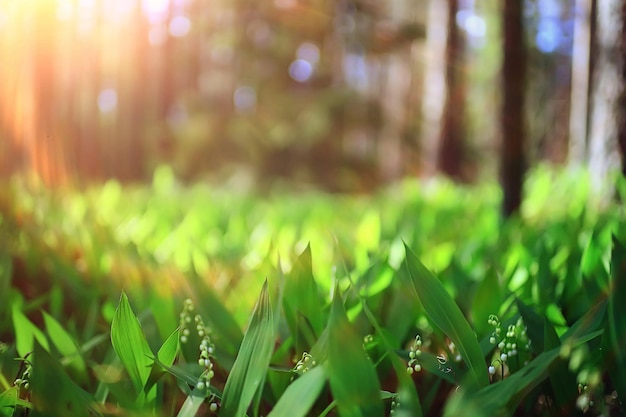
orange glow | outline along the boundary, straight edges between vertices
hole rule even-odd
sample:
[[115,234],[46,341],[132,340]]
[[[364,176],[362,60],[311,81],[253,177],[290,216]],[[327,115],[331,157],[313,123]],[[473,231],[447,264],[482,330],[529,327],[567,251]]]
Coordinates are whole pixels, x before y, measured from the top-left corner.
[[115,80],[124,75],[125,58],[132,55],[144,48],[142,41],[148,42],[148,30],[141,22],[154,14],[167,13],[170,0],[21,0],[0,2],[0,60],[2,71],[0,78],[0,140],[7,141],[13,154],[5,156],[1,163],[8,163],[19,170],[36,173],[48,184],[61,184],[67,182],[74,166],[92,166],[94,171],[98,169],[97,164],[85,159],[90,154],[77,152],[82,128],[84,138],[86,129],[98,125],[101,116],[115,111],[103,111],[98,99],[98,93],[115,87]]

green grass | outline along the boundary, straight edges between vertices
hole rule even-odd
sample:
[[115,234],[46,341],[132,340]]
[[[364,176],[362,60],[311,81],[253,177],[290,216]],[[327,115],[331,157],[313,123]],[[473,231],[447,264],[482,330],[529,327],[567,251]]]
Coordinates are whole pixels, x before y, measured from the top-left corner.
[[44,415],[219,416],[346,416],[523,415],[603,415],[624,412],[626,366],[620,348],[624,345],[626,233],[623,208],[613,203],[597,204],[585,173],[553,172],[541,167],[530,176],[522,216],[502,222],[499,217],[499,193],[495,184],[468,188],[441,181],[423,183],[408,181],[370,196],[331,196],[319,193],[254,196],[199,185],[185,189],[164,169],[157,171],[152,187],[123,187],[113,182],[86,191],[50,190],[16,177],[0,189],[0,416]]

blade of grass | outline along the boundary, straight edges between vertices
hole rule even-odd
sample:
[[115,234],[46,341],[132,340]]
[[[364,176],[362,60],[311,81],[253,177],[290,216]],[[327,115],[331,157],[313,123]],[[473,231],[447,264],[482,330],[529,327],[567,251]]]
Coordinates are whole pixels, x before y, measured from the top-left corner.
[[58,360],[51,355],[37,342],[34,347],[32,366],[33,370],[31,378],[31,392],[33,405],[32,416],[94,415],[102,415],[96,407],[94,398],[73,382],[61,367]]
[[123,291],[111,325],[111,339],[112,345],[120,360],[124,367],[127,371],[137,394],[141,393],[148,380],[153,362],[151,358],[153,355],[143,334],[141,326],[130,305],[126,295]]
[[320,334],[323,328],[323,319],[320,306],[324,303],[319,294],[319,290],[312,274],[312,261],[310,244],[305,249],[298,257],[288,277],[285,281],[283,303],[286,320],[295,339],[296,351],[303,351],[309,349],[314,342],[316,336]]
[[305,373],[289,385],[268,416],[269,417],[305,417],[315,402],[322,390],[327,379],[323,366],[317,366]]
[[354,291],[357,295],[362,303],[363,309],[371,324],[382,341],[385,350],[387,355],[391,361],[399,381],[398,394],[400,406],[395,411],[394,416],[419,417],[423,416],[422,409],[419,397],[412,379],[407,373],[406,366],[395,353],[386,331],[380,325],[367,304],[366,299],[358,291]]
[[198,410],[205,400],[206,398],[206,391],[195,388],[191,393],[186,399],[178,413],[176,417],[195,417]]
[[245,334],[239,351],[224,388],[222,408],[220,413],[221,417],[244,416],[256,392],[262,384],[268,369],[274,346],[276,332],[272,309],[266,280],[261,291],[259,298],[252,314],[248,328]]
[[12,306],[12,317],[14,326],[16,341],[16,346],[17,352],[21,357],[25,357],[29,353],[33,351],[35,338],[46,350],[49,350],[49,346],[48,341],[43,332],[28,319],[21,311],[16,302],[14,302]]
[[405,261],[409,270],[411,281],[411,285],[418,299],[423,306],[430,320],[446,334],[458,349],[464,361],[469,368],[466,389],[471,390],[484,387],[489,384],[487,369],[477,338],[463,314],[457,305],[441,283],[417,258],[415,254],[405,244],[406,256]]
[[626,247],[615,237],[613,237],[613,249],[611,263],[611,288],[609,293],[608,310],[608,335],[610,346],[609,369],[618,394],[620,398],[626,398],[626,359],[623,354],[623,347],[626,346],[626,303],[623,301],[626,300]]
[[50,337],[50,339],[58,351],[67,358],[71,367],[75,369],[80,377],[83,381],[87,379],[86,366],[75,341],[73,337],[69,335],[57,320],[45,312],[43,312],[43,317],[47,332]]
[[10,417],[14,415],[15,409],[17,405],[18,395],[18,387],[14,386],[5,391],[0,394],[0,416],[5,417]]
[[[463,391],[451,398],[446,407],[444,416],[472,415],[477,417],[502,416],[511,414],[506,410],[513,410],[531,391],[548,377],[550,368],[555,361],[559,358],[563,347],[558,347],[541,353],[528,364],[502,381],[485,387],[474,393]],[[598,316],[602,316],[605,311],[601,308],[595,308],[590,311],[577,322],[572,328],[576,327],[576,331],[562,336],[561,343],[571,349],[602,335],[603,330],[594,330],[597,324]]]
[[343,417],[362,417],[379,416],[383,414],[383,408],[379,393],[380,386],[376,372],[362,347],[362,340],[352,326],[347,317],[338,288],[335,288],[328,326],[328,353],[327,360],[324,364],[329,380],[332,394],[337,404],[339,415]]
[[173,363],[178,352],[179,344],[179,332],[177,330],[170,334],[170,335],[160,348],[157,354],[157,359],[153,358],[154,361],[149,378],[144,388],[144,392],[149,393],[153,386],[166,371],[165,366],[171,366]]

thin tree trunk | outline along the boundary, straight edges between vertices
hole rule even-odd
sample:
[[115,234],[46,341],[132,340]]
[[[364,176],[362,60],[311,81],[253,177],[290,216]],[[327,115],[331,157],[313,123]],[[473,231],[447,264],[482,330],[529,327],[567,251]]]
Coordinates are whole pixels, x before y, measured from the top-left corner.
[[456,17],[459,7],[459,0],[448,0],[448,17],[447,21],[448,31],[445,53],[445,80],[446,88],[444,112],[437,153],[437,162],[438,170],[448,176],[457,180],[462,178],[464,137],[464,126],[465,92],[462,67],[464,51],[464,39],[456,22]]
[[524,172],[525,168],[525,154],[524,150],[525,138],[524,112],[525,106],[526,64],[526,53],[524,44],[523,23],[523,2],[517,1],[505,1],[503,12],[504,46],[503,57],[503,89],[501,122],[502,138],[500,161],[501,181],[503,192],[503,216],[508,217],[517,212],[521,204]]
[[621,10],[620,12],[621,22],[620,41],[618,41],[620,50],[621,64],[621,87],[620,96],[618,100],[618,104],[617,115],[619,115],[618,126],[618,144],[621,155],[621,172],[624,177],[626,177],[626,2],[622,2]]
[[447,14],[446,3],[440,0],[429,0],[426,34],[424,86],[422,107],[421,152],[423,156],[421,163],[423,175],[433,175],[436,168],[436,161],[437,145],[441,130],[446,92],[445,73],[445,50],[447,35]]
[[586,160],[587,148],[590,82],[590,75],[592,71],[591,48],[592,24],[593,11],[595,7],[596,0],[576,0],[575,10],[574,37],[572,55],[572,65],[570,107],[569,134],[569,146],[568,155],[569,163],[576,165],[582,164]]
[[589,166],[595,187],[600,188],[605,182],[611,170],[619,167],[619,150],[618,143],[622,140],[624,120],[623,102],[624,96],[624,65],[620,38],[623,36],[623,28],[622,15],[624,7],[621,0],[604,0],[597,3],[595,47],[595,64],[592,82],[589,147]]

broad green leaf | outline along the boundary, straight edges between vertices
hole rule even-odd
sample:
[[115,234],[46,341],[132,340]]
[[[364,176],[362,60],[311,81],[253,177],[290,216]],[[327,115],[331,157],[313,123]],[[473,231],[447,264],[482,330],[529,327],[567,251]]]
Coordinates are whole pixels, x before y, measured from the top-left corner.
[[141,394],[148,380],[153,362],[151,358],[153,355],[145,338],[140,324],[132,310],[126,295],[123,291],[111,325],[111,339],[112,345],[120,360],[126,370],[137,393]]
[[268,416],[269,417],[304,417],[308,415],[310,409],[313,405],[321,392],[327,379],[323,366],[317,366],[305,373],[289,385]]
[[146,398],[150,401],[155,397],[156,392],[151,390],[154,385],[167,370],[166,367],[170,367],[173,363],[178,352],[179,333],[177,329],[167,339],[160,348],[157,354],[157,358],[152,358],[154,362],[147,383],[145,384],[144,391],[148,397]]
[[14,413],[17,404],[18,396],[18,389],[15,385],[0,394],[0,417],[12,417]]
[[285,278],[283,303],[286,320],[295,339],[295,346],[297,351],[302,351],[310,348],[316,337],[321,333],[323,326],[323,320],[322,311],[323,301],[312,273],[312,261],[310,244],[305,249],[298,258],[289,275]]
[[383,408],[379,393],[380,387],[376,372],[362,347],[362,340],[353,328],[346,315],[338,289],[336,289],[332,304],[328,327],[328,353],[327,360],[324,364],[329,380],[332,393],[341,417],[374,417],[383,415]]
[[33,351],[35,338],[46,350],[49,350],[48,341],[43,332],[32,323],[22,312],[17,305],[17,303],[13,303],[12,308],[12,315],[15,332],[16,342],[16,348],[18,353],[21,357],[25,357],[29,353]]
[[619,396],[622,398],[626,398],[626,359],[623,353],[624,346],[626,345],[626,246],[615,237],[613,239],[613,250],[611,264],[611,286],[609,295],[608,310],[608,327],[610,348],[609,363],[609,368]]
[[102,415],[96,407],[93,397],[82,389],[71,380],[61,367],[59,361],[51,356],[40,344],[36,342],[32,359],[32,373],[30,381],[33,409],[30,414],[34,417],[41,416],[73,416]]
[[168,366],[172,365],[178,352],[179,344],[179,331],[175,330],[167,339],[163,344],[157,353],[157,357],[160,362]]
[[[553,365],[549,373],[549,379],[554,393],[555,401],[557,408],[566,406],[568,402],[572,400],[572,397],[575,392],[573,381],[576,381],[576,376],[569,371],[568,364],[564,361],[560,361]],[[544,351],[548,351],[557,348],[561,346],[560,340],[555,329],[549,321],[545,319],[544,342]],[[564,383],[571,380],[571,384]]]
[[405,365],[395,353],[394,348],[382,327],[381,327],[376,318],[367,305],[365,299],[361,297],[364,311],[377,334],[380,338],[387,353],[391,361],[399,381],[398,394],[400,405],[395,411],[394,416],[399,417],[422,417],[422,409],[415,385],[412,379],[408,374]]
[[239,351],[225,385],[220,416],[225,417],[237,417],[244,416],[257,390],[260,389],[268,369],[274,346],[276,335],[275,323],[266,280],[253,312]]
[[494,269],[490,268],[487,272],[482,280],[478,285],[475,293],[471,310],[471,314],[474,327],[481,335],[489,332],[491,329],[488,323],[488,319],[491,314],[499,315],[503,297],[502,291],[497,274]]
[[468,372],[466,389],[470,390],[487,386],[489,382],[486,364],[477,339],[462,312],[441,283],[417,258],[405,244],[406,256],[406,261],[415,294],[423,306],[430,320],[445,333],[456,346],[469,369]]
[[58,351],[67,358],[70,364],[78,373],[81,377],[87,377],[86,372],[86,366],[75,341],[73,337],[69,335],[57,320],[45,312],[43,312],[43,316],[47,332],[50,337],[50,339]]
[[[477,417],[506,416],[536,387],[548,377],[550,368],[562,353],[563,347],[558,347],[548,351],[544,351],[521,369],[506,378],[502,381],[485,387],[476,392],[463,391],[453,396],[447,404],[444,415],[451,416],[471,415]],[[573,326],[575,330],[563,335],[561,342],[570,349],[602,335],[603,330],[593,331],[597,327],[598,315],[603,315],[603,309],[599,303],[599,307],[592,309]]]
[[186,399],[176,417],[195,417],[200,407],[204,402],[206,398],[206,391],[195,388],[191,393]]

